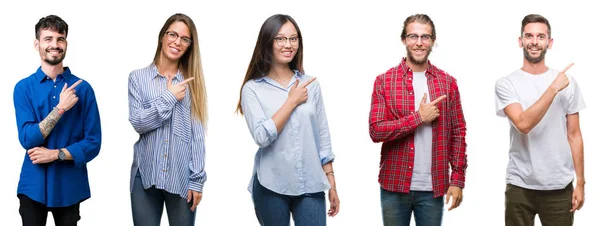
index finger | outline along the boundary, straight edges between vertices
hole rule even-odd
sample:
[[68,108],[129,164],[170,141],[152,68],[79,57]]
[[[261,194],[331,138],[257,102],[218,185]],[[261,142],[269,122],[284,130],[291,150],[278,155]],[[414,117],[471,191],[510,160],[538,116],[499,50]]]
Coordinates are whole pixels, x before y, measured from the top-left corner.
[[575,63],[570,63],[567,67],[560,72],[561,73],[563,74],[566,73],[567,70],[571,68],[574,64]]
[[183,85],[195,79],[195,77],[191,77],[187,79],[186,79],[180,83],[179,84]]
[[306,82],[301,85],[303,88],[307,86],[315,80],[316,80],[316,77],[313,77]]
[[433,101],[430,103],[433,105],[437,104],[439,102],[447,97],[446,95],[443,95],[437,98]]
[[69,87],[68,90],[72,90],[82,82],[81,78],[80,80],[79,80]]

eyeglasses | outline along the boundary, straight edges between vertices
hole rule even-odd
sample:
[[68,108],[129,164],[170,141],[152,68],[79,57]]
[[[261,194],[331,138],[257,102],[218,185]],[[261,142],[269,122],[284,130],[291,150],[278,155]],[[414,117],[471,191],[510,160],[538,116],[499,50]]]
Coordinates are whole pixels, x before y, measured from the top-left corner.
[[300,37],[289,37],[291,38],[283,37],[276,37],[273,39],[277,41],[278,46],[284,46],[287,41],[289,40],[290,45],[295,46],[297,46],[299,42]]
[[430,43],[433,38],[433,36],[428,34],[424,34],[420,36],[416,34],[409,34],[405,36],[408,40],[410,43],[414,43],[418,41],[419,37],[423,43]]
[[[180,37],[179,34],[173,31],[166,31],[166,33],[168,40],[172,42],[177,40]],[[188,37],[184,36],[181,36],[181,44],[185,46],[187,46],[191,45],[192,41],[192,39]]]

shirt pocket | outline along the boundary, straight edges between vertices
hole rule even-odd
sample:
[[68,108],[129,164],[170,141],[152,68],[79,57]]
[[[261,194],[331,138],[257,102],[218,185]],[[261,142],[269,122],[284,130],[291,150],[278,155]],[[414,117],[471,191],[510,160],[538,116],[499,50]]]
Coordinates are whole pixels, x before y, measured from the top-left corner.
[[176,139],[178,139],[184,142],[190,142],[192,129],[191,126],[191,113],[190,106],[185,104],[177,103],[174,108],[173,117],[173,133]]

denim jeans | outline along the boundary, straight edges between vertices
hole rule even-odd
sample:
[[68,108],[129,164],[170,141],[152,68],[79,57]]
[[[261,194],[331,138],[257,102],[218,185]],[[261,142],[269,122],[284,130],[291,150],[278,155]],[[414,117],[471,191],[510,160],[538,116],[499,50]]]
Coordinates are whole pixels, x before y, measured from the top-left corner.
[[384,226],[409,226],[410,224],[412,214],[414,211],[415,221],[417,226],[440,226],[442,223],[443,209],[444,205],[443,196],[434,199],[433,192],[432,191],[410,191],[410,193],[405,193],[391,192],[380,188],[382,214]]
[[167,213],[170,226],[193,226],[195,221],[195,213],[190,210],[192,202],[188,203],[187,200],[176,194],[172,194],[160,189],[156,189],[153,185],[150,189],[143,189],[142,181],[139,172],[138,172],[134,181],[133,190],[131,194],[131,203],[134,226],[159,226],[160,224],[163,211],[163,205],[166,205]]
[[290,213],[292,214],[295,226],[326,226],[326,220],[325,193],[323,192],[305,194],[297,196],[291,196],[279,194],[269,190],[261,185],[255,174],[253,183],[252,196],[254,204],[255,212],[261,226],[290,226]]

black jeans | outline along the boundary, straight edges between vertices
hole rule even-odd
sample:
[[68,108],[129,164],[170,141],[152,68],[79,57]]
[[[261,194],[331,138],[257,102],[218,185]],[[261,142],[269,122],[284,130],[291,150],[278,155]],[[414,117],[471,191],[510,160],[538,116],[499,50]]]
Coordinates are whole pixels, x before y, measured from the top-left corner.
[[20,201],[19,213],[20,213],[22,220],[23,226],[45,226],[49,211],[53,213],[54,221],[56,226],[76,226],[80,218],[79,211],[80,203],[65,207],[48,207],[45,205],[31,199],[25,195],[21,194],[17,194]]

